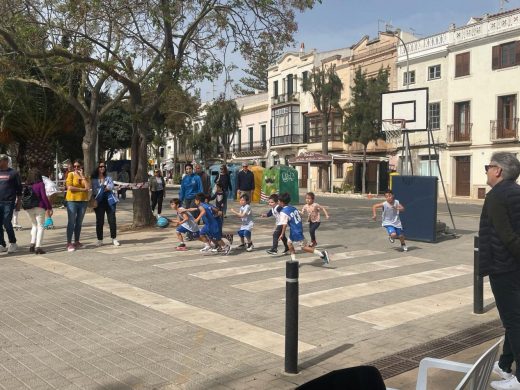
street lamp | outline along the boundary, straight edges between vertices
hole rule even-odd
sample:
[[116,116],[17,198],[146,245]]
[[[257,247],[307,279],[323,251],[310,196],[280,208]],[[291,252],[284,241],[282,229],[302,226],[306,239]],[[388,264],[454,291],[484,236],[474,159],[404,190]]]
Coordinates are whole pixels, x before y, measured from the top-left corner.
[[409,55],[406,44],[403,40],[400,35],[401,31],[400,29],[393,31],[388,28],[386,30],[387,33],[391,34],[397,38],[403,46],[405,50],[406,58],[406,89],[409,89],[410,80],[409,67]]

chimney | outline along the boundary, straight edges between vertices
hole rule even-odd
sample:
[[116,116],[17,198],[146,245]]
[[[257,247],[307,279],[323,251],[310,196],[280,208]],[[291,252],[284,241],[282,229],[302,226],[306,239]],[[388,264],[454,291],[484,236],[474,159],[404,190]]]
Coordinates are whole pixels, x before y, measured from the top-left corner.
[[305,49],[304,42],[301,42],[300,48],[300,52],[302,55],[305,51]]

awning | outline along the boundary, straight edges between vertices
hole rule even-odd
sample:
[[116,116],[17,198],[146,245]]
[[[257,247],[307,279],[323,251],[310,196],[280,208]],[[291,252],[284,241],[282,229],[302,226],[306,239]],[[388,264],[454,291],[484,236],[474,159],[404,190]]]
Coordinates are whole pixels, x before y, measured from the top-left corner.
[[[332,159],[336,162],[351,162],[349,163],[363,162],[363,155],[340,154],[331,154]],[[381,156],[367,155],[366,157],[366,161],[369,162],[378,162],[389,161],[389,158],[386,156]]]
[[304,152],[299,155],[295,157],[288,160],[289,164],[294,165],[313,163],[328,163],[332,162],[332,155],[325,155],[320,153],[314,152]]

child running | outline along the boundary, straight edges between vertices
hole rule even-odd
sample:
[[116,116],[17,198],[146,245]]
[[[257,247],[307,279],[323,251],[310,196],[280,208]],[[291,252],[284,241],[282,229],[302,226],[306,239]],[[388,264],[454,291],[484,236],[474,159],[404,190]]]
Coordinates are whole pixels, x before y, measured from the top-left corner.
[[288,241],[288,244],[291,256],[291,261],[295,261],[296,257],[295,252],[296,248],[300,249],[308,253],[313,253],[321,258],[325,264],[329,264],[330,260],[329,253],[325,250],[321,251],[315,248],[306,245],[305,239],[303,233],[303,229],[300,211],[290,204],[291,199],[289,193],[284,193],[279,196],[279,205],[283,207],[280,216],[280,221],[282,224],[282,230],[278,240],[281,240],[288,226],[290,227],[290,233]]
[[215,241],[225,254],[228,254],[230,250],[230,246],[224,243],[221,238],[221,231],[217,220],[213,214],[213,207],[205,202],[206,196],[204,193],[198,193],[195,197],[195,204],[198,206],[199,216],[194,220],[196,224],[202,218],[204,225],[200,232],[199,240],[204,242],[205,246],[200,251],[204,253],[212,250],[210,245],[211,241]]
[[309,224],[309,231],[311,239],[309,246],[313,247],[317,247],[316,235],[316,231],[319,227],[321,223],[320,216],[320,211],[324,212],[326,218],[329,219],[329,215],[326,209],[315,202],[315,194],[312,192],[308,192],[305,197],[306,204],[302,207],[301,214],[304,216],[306,212],[309,216],[307,217]]
[[[210,200],[215,200],[215,206],[219,212],[218,221],[219,225],[220,223],[221,233],[223,228],[224,216],[223,216],[225,204],[225,195],[219,182],[215,183],[216,188],[215,192],[210,198]],[[233,241],[233,233],[222,233],[222,236],[228,240],[230,246]]]
[[[271,248],[267,250],[267,254],[274,255],[278,254],[278,243],[281,231],[282,231],[282,225],[280,221],[280,212],[282,211],[282,207],[278,203],[279,199],[278,194],[271,194],[268,199],[268,204],[271,208],[268,212],[261,215],[263,217],[268,217],[275,216],[275,228],[273,232],[273,244]],[[281,239],[284,245],[285,249],[282,255],[286,255],[290,253],[285,233]]]
[[[239,238],[240,236],[241,244],[236,248],[242,249],[246,248],[246,251],[251,252],[254,248],[252,240],[252,229],[254,225],[251,207],[249,203],[250,199],[248,194],[243,194],[240,198],[239,202],[241,206],[239,212],[238,212],[232,208],[229,210],[236,215],[241,218],[241,226],[238,232]],[[245,240],[247,240],[247,246],[245,241]]]
[[404,253],[408,251],[405,241],[404,232],[400,218],[399,213],[405,210],[404,206],[395,198],[393,192],[390,190],[386,190],[385,195],[386,201],[372,205],[372,210],[373,214],[372,219],[376,221],[376,211],[378,208],[382,208],[382,226],[385,227],[389,236],[389,241],[394,244],[395,238],[399,238],[401,245],[401,249]]
[[199,228],[195,221],[195,220],[191,213],[186,209],[180,206],[180,200],[177,198],[173,198],[170,202],[171,207],[177,214],[177,218],[168,220],[178,227],[176,229],[176,234],[178,239],[180,243],[175,250],[182,251],[188,250],[184,241],[183,234],[191,233],[194,238],[199,238]]

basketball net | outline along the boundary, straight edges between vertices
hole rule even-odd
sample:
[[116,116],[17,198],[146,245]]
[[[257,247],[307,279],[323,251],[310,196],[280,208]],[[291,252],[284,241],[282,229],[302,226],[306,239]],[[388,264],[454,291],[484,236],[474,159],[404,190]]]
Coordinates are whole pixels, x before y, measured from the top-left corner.
[[401,144],[402,140],[402,132],[406,125],[406,121],[401,119],[383,119],[382,122],[382,129],[385,134],[386,142],[393,144],[397,147]]

